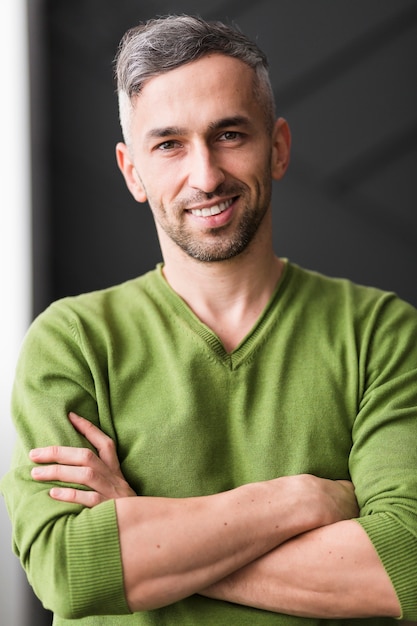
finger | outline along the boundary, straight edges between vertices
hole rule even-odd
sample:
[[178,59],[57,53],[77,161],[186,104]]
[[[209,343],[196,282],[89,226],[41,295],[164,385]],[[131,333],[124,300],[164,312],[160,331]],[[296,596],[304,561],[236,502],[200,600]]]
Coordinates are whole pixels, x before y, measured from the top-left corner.
[[49,495],[55,500],[78,504],[91,508],[104,501],[104,498],[98,493],[94,491],[85,491],[72,488],[55,487],[50,490]]
[[52,465],[38,466],[32,469],[31,474],[34,479],[38,481],[49,482],[58,482],[82,485],[97,492],[107,499],[113,498],[117,495],[114,484],[111,480],[111,476],[106,476],[93,470],[89,467],[77,466],[70,466],[54,464]]
[[31,460],[37,463],[55,463],[78,466],[89,466],[95,468],[104,464],[91,449],[85,448],[79,448],[64,446],[48,446],[41,448],[37,448],[30,451],[29,456]]
[[336,482],[342,485],[343,485],[349,489],[353,491],[354,490],[354,486],[352,482],[348,480],[340,479],[342,480],[337,480]]
[[[31,475],[34,480],[46,482],[56,482],[77,484],[82,485],[100,494],[102,501],[122,497],[130,497],[136,495],[122,475],[113,473],[103,462],[94,455],[98,464],[96,467],[72,464],[68,465],[55,463],[52,465],[39,465],[31,469]],[[70,452],[75,449],[69,448]]]
[[84,436],[96,449],[100,457],[106,465],[114,471],[118,470],[120,466],[113,440],[87,419],[80,416],[73,412],[70,412],[68,416],[71,422],[78,432]]

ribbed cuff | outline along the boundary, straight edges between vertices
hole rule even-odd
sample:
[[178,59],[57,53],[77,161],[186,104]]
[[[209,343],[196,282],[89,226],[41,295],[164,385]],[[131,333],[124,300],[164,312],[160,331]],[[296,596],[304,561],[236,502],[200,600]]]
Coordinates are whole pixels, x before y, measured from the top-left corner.
[[66,539],[68,543],[68,552],[71,556],[71,565],[68,569],[70,578],[69,589],[73,592],[70,600],[71,612],[75,618],[90,615],[120,615],[130,613],[124,594],[123,575],[116,513],[114,500],[110,500],[90,509],[85,509],[77,516],[68,520]]
[[417,589],[416,585],[417,543],[416,537],[411,534],[391,513],[381,513],[364,517],[357,520],[362,526],[372,542],[393,585],[400,603],[402,611],[401,619],[417,620]]

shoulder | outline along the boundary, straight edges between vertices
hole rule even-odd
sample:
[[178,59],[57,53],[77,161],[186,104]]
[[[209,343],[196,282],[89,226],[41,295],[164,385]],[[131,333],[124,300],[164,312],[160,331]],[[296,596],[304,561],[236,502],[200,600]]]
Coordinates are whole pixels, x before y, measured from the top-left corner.
[[374,311],[386,310],[388,314],[402,313],[417,320],[417,309],[409,303],[403,300],[395,293],[371,286],[356,283],[349,279],[337,277],[331,277],[318,272],[302,268],[292,262],[289,266],[292,287],[303,301],[307,301],[311,306],[320,307],[325,309],[332,308],[334,312],[345,308],[356,317],[363,315],[368,316]]
[[35,321],[35,325],[54,320],[87,319],[96,320],[114,315],[122,316],[128,312],[146,305],[147,299],[151,298],[152,285],[159,280],[159,273],[157,269],[138,277],[104,289],[62,298],[51,303],[38,317]]
[[290,264],[288,270],[287,298],[291,315],[297,328],[312,331],[319,337],[327,336],[333,340],[345,341],[349,340],[354,345],[371,346],[378,351],[395,352],[408,345],[407,351],[411,350],[417,359],[417,309],[409,303],[398,297],[395,293],[364,285],[357,284],[348,279],[331,277]]
[[60,346],[70,343],[81,344],[87,337],[95,341],[106,342],[108,338],[116,333],[122,332],[131,333],[133,322],[147,317],[155,306],[153,294],[154,284],[161,280],[160,271],[156,269],[132,280],[104,289],[60,299],[52,303],[41,313],[34,320],[27,331],[23,346],[25,350],[37,351],[41,346],[52,345]]

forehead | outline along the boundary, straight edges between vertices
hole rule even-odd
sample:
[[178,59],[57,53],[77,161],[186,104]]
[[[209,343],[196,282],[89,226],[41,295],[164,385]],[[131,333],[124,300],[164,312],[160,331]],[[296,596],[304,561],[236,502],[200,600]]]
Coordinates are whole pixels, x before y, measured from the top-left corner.
[[248,117],[259,117],[259,103],[254,96],[255,71],[240,60],[220,54],[213,54],[152,78],[147,81],[134,103],[134,132],[146,131],[151,127],[171,126],[192,127],[200,124],[208,126],[214,119],[243,116]]

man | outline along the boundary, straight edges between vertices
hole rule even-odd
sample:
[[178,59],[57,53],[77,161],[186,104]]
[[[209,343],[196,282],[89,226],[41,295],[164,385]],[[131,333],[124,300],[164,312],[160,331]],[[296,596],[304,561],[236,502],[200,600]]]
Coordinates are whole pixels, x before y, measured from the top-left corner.
[[186,16],[153,20],[127,33],[118,52],[117,69],[121,120],[125,141],[117,146],[117,161],[130,191],[139,203],[148,201],[154,216],[164,261],[155,271],[118,287],[56,302],[34,322],[23,347],[16,378],[12,409],[19,436],[12,469],[2,484],[14,526],[14,546],[40,599],[55,612],[55,624],[121,625],[125,624],[238,625],[346,623],[395,624],[395,618],[417,619],[417,312],[391,294],[311,273],[275,256],[272,247],[271,181],[283,178],[289,162],[290,131],[284,118],[276,121],[265,56],[245,36],[225,26]]

